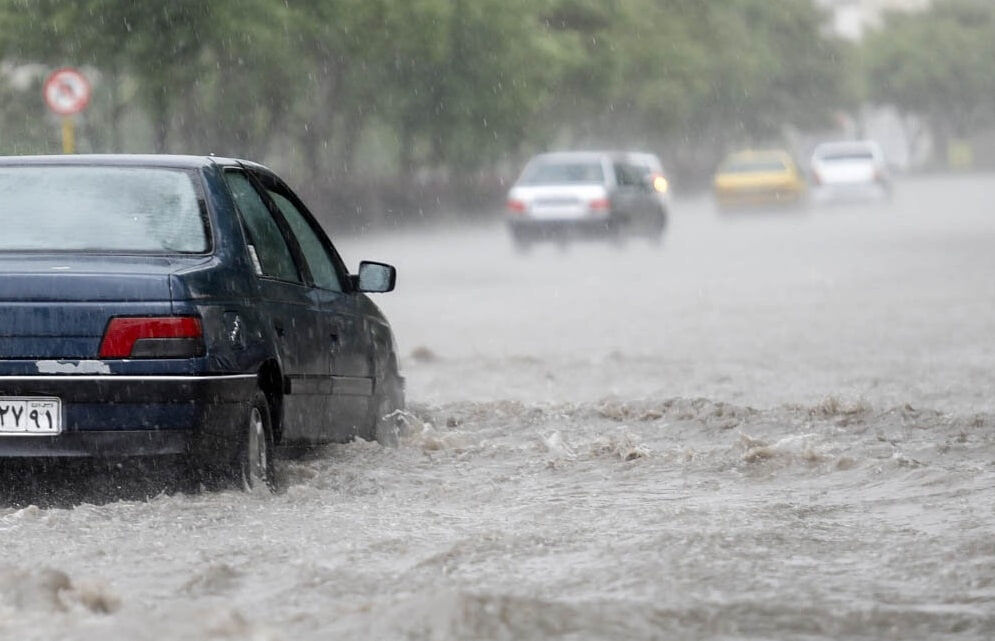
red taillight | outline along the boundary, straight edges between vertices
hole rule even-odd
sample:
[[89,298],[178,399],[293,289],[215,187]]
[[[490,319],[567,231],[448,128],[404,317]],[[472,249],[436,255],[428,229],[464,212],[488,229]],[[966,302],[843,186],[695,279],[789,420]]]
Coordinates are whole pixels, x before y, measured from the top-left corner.
[[174,358],[193,357],[203,355],[204,350],[202,324],[198,317],[116,317],[111,319],[105,331],[99,353],[100,358]]
[[517,199],[508,199],[506,205],[507,209],[509,212],[518,214],[526,212],[527,208],[526,204],[522,201]]
[[588,203],[589,211],[594,212],[607,212],[610,208],[610,201],[606,198],[599,198],[592,200]]

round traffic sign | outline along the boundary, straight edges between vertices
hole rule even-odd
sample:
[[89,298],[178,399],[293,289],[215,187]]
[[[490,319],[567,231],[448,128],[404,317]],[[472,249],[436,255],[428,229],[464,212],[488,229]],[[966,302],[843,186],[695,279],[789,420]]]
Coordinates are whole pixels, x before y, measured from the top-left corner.
[[81,112],[88,104],[91,92],[90,84],[80,72],[71,68],[63,68],[55,71],[48,76],[44,85],[43,92],[46,103],[53,112],[59,115],[71,115]]

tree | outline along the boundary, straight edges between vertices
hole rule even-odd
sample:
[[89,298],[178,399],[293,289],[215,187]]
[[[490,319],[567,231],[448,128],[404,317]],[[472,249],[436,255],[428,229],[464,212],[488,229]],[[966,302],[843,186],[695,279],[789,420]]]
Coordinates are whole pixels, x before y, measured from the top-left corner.
[[[824,17],[808,0],[403,0],[241,0],[237,2],[110,0],[0,0],[0,55],[5,63],[84,66],[96,76],[95,95],[80,131],[85,148],[104,151],[176,151],[257,157],[304,178],[305,191],[325,200],[363,191],[380,194],[386,184],[405,194],[425,176],[456,193],[477,178],[518,166],[523,156],[553,146],[643,147],[709,165],[726,145],[776,136],[785,125],[818,126],[837,108],[851,104],[847,46],[823,34]],[[38,150],[50,144],[28,126],[16,136]],[[374,173],[356,171],[360,162]]]
[[906,114],[921,116],[927,120],[937,142],[936,149],[944,154],[950,136],[964,137],[981,127],[995,123],[995,76],[991,73],[995,65],[995,6],[985,0],[938,0],[928,11],[911,14],[890,14],[881,29],[869,35],[862,51],[868,78],[869,98],[877,103],[893,105]]
[[[855,103],[855,89],[848,79],[848,45],[823,33],[825,16],[810,3],[793,0],[731,0],[709,3],[692,0],[629,0],[600,15],[600,20],[591,19],[590,6],[581,13],[584,41],[598,45],[576,59],[577,77],[589,80],[572,85],[565,102],[581,94],[574,104],[588,113],[573,113],[574,120],[596,124],[583,142],[612,146],[641,144],[672,150],[670,157],[681,156],[684,162],[711,167],[727,146],[776,138],[786,125],[817,128],[830,120],[835,110]],[[568,6],[588,7],[584,0],[564,0]]]
[[173,110],[179,98],[187,93],[200,72],[198,64],[204,43],[210,36],[214,3],[205,3],[198,0],[177,0],[153,6],[139,0],[5,0],[0,6],[0,30],[6,35],[4,55],[17,60],[58,64],[91,64],[104,71],[117,83],[125,70],[137,84],[137,97],[145,106],[153,125],[153,149],[158,152],[166,151]]

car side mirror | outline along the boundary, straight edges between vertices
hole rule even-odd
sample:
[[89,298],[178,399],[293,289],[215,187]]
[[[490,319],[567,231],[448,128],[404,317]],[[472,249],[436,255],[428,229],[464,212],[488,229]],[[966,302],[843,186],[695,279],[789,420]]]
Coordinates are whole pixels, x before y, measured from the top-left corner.
[[396,269],[392,266],[387,264],[369,261],[361,261],[357,275],[353,277],[355,286],[358,291],[366,293],[383,293],[392,291],[395,287],[396,281]]

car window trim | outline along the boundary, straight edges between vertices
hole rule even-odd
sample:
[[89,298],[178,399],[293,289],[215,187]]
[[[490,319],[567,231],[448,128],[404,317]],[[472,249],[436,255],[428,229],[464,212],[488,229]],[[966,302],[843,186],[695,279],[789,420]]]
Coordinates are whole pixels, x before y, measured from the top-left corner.
[[260,196],[274,218],[287,244],[302,280],[303,284],[310,288],[315,288],[314,280],[302,249],[290,225],[286,220],[278,206],[269,195],[265,187],[252,169],[240,162],[239,164],[245,171],[253,187]]
[[635,180],[636,176],[636,166],[627,159],[618,159],[613,161],[613,170],[615,173],[616,183],[619,188],[628,189],[634,189],[642,186]]
[[[310,222],[289,198],[278,189],[273,189],[266,185],[263,185],[271,199],[272,197],[278,208],[280,206],[279,202],[275,202],[275,195],[287,200],[290,206],[295,208],[301,219],[314,236],[318,243],[320,251],[331,266],[334,277],[338,284],[337,288],[330,288],[318,283],[316,278],[314,278],[315,267],[310,264],[310,258],[305,252],[304,259],[307,263],[313,281],[312,286],[317,289],[324,291],[336,293],[342,293],[344,289],[338,267],[333,260],[321,236],[319,236]],[[320,256],[314,258],[319,261]],[[302,254],[305,248],[302,246]],[[295,237],[297,237],[297,232],[295,231]],[[300,245],[300,240],[298,236],[298,242]]]
[[[223,167],[223,173],[235,173],[240,172],[245,175],[250,185],[264,204],[277,226],[291,255],[300,280],[294,281],[287,280],[263,273],[256,273],[257,278],[275,282],[307,287],[313,287],[311,275],[295,237],[289,230],[289,225],[278,210],[274,212],[275,205],[264,191],[261,192],[259,183],[252,175],[248,168],[241,163]],[[236,208],[246,241],[252,241],[251,236],[244,219],[244,215],[228,184],[227,180],[224,180],[225,186],[231,196]]]
[[[275,174],[254,168],[250,168],[258,182],[265,191],[270,189],[269,183],[275,187],[274,191],[286,198],[294,205],[315,234],[332,263],[340,284],[341,293],[349,293],[353,291],[352,282],[347,267],[322,227],[314,216],[303,202],[290,187]],[[318,286],[312,283],[313,287],[326,291],[333,291]],[[279,208],[274,201],[273,206]],[[271,200],[267,193],[267,198]]]

